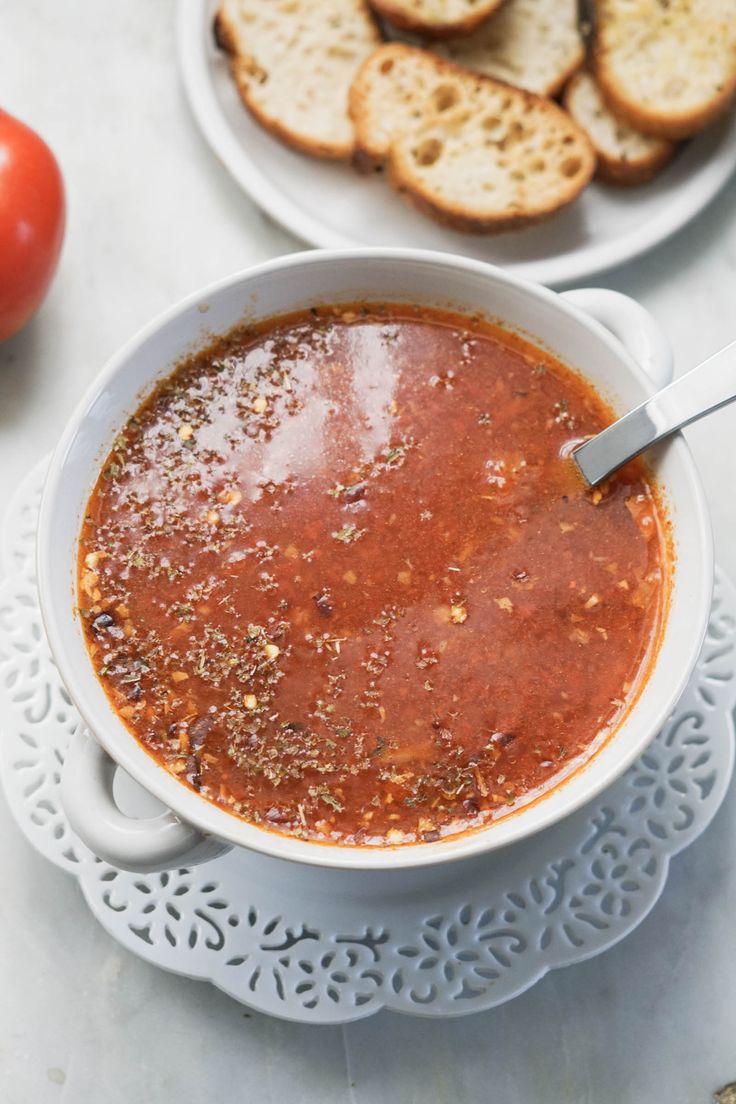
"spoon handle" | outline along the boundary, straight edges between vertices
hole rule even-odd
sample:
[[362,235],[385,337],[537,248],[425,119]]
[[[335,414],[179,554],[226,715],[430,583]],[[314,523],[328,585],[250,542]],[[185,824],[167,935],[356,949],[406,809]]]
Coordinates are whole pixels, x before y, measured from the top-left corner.
[[660,391],[574,451],[573,455],[583,476],[591,486],[599,483],[630,459],[677,430],[736,399],[736,341],[731,343]]

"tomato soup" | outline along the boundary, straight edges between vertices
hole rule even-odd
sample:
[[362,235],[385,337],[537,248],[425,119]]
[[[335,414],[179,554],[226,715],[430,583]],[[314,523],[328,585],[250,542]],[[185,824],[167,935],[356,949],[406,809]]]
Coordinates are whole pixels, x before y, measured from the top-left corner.
[[589,757],[616,727],[637,694],[658,641],[668,590],[668,528],[647,470],[637,461],[599,488],[586,488],[569,456],[575,445],[610,422],[613,414],[589,386],[552,356],[486,320],[427,309],[378,304],[319,308],[236,331],[182,363],[158,386],[119,433],[89,500],[79,545],[78,603],[91,659],[113,707],[138,741],[183,784],[248,822],[304,839],[356,846],[430,842],[482,826],[546,792]]

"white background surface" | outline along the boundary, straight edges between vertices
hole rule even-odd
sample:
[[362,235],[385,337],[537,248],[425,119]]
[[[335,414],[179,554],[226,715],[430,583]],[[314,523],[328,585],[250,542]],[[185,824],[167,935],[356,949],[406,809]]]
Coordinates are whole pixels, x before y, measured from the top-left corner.
[[[675,859],[664,895],[649,918],[626,942],[594,961],[555,973],[518,1000],[496,1011],[455,1022],[426,1022],[385,1013],[345,1029],[302,1027],[254,1015],[204,984],[165,975],[119,949],[88,914],[74,882],[39,858],[21,838],[0,798],[0,1101],[4,1104],[194,1104],[211,1099],[243,1104],[472,1104],[697,1104],[736,1075],[736,795],[732,791],[712,827],[689,851]],[[264,220],[209,154],[187,112],[175,70],[173,0],[63,0],[0,0],[0,105],[27,120],[44,135],[59,156],[68,188],[69,220],[62,266],[46,305],[25,333],[0,347],[0,508],[27,467],[52,447],[73,404],[101,364],[135,329],[176,298],[236,268],[299,246]],[[736,186],[731,185],[702,217],[650,256],[596,281],[637,296],[652,312],[674,342],[678,373],[736,336]],[[736,578],[736,407],[716,415],[689,434],[712,502],[718,561]]]

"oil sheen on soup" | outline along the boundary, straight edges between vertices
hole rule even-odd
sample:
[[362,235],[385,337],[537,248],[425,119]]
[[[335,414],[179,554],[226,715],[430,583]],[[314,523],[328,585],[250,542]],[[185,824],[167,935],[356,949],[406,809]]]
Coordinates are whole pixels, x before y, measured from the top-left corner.
[[611,412],[591,388],[553,357],[484,320],[426,309],[375,305],[315,309],[235,332],[176,367],[121,430],[90,498],[80,538],[78,600],[91,659],[110,701],[134,736],[167,771],[214,803],[249,822],[303,839],[362,846],[429,842],[484,825],[544,793],[588,758],[621,719],[640,687],[657,644],[667,596],[667,524],[645,467],[635,462],[597,489],[586,489],[568,455],[573,446],[611,421]]

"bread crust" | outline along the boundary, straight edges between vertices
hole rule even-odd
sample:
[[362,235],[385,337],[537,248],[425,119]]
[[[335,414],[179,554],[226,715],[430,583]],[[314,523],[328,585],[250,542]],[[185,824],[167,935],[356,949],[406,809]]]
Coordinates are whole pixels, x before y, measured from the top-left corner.
[[[369,68],[374,60],[374,55],[370,55],[360,66],[350,86],[348,97],[348,113],[354,125],[354,145],[351,159],[354,166],[360,173],[366,174],[383,169],[385,157],[369,144],[367,131],[360,125],[363,118],[362,105],[367,95],[365,87]],[[411,49],[397,42],[383,48],[393,56],[402,54],[403,49]]]
[[[235,33],[224,12],[220,8],[213,19],[213,35],[215,43],[228,57],[229,68],[242,103],[260,126],[290,148],[318,159],[340,161],[349,161],[354,151],[354,142],[341,143],[320,141],[307,137],[304,133],[286,126],[279,120],[264,112],[253,98],[250,87],[251,74],[248,70],[248,60],[239,53]],[[374,14],[363,0],[359,0],[376,32],[377,46],[384,40]]]
[[412,14],[400,0],[369,0],[372,7],[381,17],[386,19],[396,28],[420,35],[429,39],[443,39],[471,33],[495,12],[505,0],[483,0],[474,11],[459,20],[438,22],[423,21],[420,16]]
[[[650,181],[671,161],[677,149],[677,144],[660,138],[660,148],[653,150],[647,157],[640,157],[634,160],[623,158],[612,158],[590,137],[597,159],[596,177],[607,183],[625,187],[641,185]],[[586,70],[581,70],[573,76],[566,87],[562,102],[573,118],[576,118],[572,102],[578,84],[584,77]],[[579,122],[580,126],[585,129],[584,124]]]
[[[563,180],[554,202],[511,213],[480,217],[451,202],[438,202],[434,194],[419,181],[400,169],[390,141],[386,152],[378,150],[363,126],[362,102],[367,95],[365,84],[368,79],[368,67],[376,62],[373,54],[361,66],[352,85],[349,100],[349,111],[354,121],[356,138],[353,163],[361,172],[368,172],[385,167],[391,185],[420,210],[442,224],[463,232],[489,234],[522,228],[544,220],[577,198],[594,174],[597,163],[593,146],[585,132],[568,116],[565,122],[576,134],[580,146],[576,151],[582,158],[581,170],[566,185]],[[425,61],[431,61],[439,73],[472,80],[495,90],[506,89],[530,104],[556,114],[563,109],[545,98],[487,76],[469,71],[451,62],[398,43],[380,48],[386,56],[399,57],[421,53]]]

